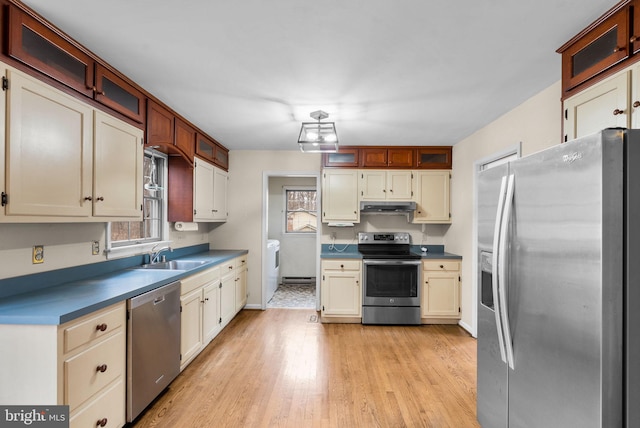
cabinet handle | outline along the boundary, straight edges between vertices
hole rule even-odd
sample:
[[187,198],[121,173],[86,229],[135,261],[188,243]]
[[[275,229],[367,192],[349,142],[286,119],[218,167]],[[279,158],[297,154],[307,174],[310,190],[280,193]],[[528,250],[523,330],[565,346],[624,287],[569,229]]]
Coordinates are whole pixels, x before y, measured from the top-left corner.
[[83,198],[85,199],[83,200],[88,201],[92,201],[93,198],[90,196],[88,196]]
[[103,91],[99,91],[99,93],[96,89],[96,93],[99,95],[105,96],[106,94],[104,90]]
[[638,39],[638,37],[634,35],[634,36],[631,37],[629,41],[631,42],[629,43],[635,43]]
[[99,197],[95,199],[97,200],[95,201],[104,201],[104,197]]
[[86,88],[93,91],[94,92],[96,91],[96,87],[95,86],[91,86],[87,85]]
[[632,106],[635,108],[636,108],[640,107],[640,101],[635,101]]
[[618,52],[623,51],[627,48],[623,47],[616,47],[613,49],[613,53],[617,53]]
[[107,418],[103,418],[99,420],[98,420],[95,426],[104,427],[107,425],[108,420]]
[[103,365],[97,366],[96,371],[99,372],[103,373],[106,372],[107,368],[107,365],[105,364],[101,364]]
[[107,325],[106,323],[103,323],[96,326],[96,328],[97,331],[102,331],[102,332],[106,331],[108,326]]
[[613,115],[617,115],[624,114],[624,110],[618,109],[617,108],[613,111]]

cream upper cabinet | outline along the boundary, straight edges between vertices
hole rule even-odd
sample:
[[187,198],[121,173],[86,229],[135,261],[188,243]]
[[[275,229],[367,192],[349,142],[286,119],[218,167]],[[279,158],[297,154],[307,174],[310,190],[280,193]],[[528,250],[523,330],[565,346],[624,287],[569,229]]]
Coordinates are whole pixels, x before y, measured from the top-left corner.
[[351,169],[326,169],[323,171],[322,184],[322,222],[351,222],[356,223],[360,221],[358,195],[358,171]]
[[460,262],[449,260],[425,260],[423,263],[423,283],[421,309],[421,316],[424,323],[440,323],[449,321],[454,322],[460,318]]
[[412,171],[406,170],[358,170],[359,178],[360,200],[367,201],[394,200],[412,200]]
[[227,186],[228,176],[226,172],[203,160],[195,156],[194,163],[194,215],[193,217],[194,221],[226,221],[227,217]]
[[321,288],[322,316],[326,319],[344,318],[344,317],[353,319],[361,317],[362,296],[361,281],[361,260],[347,259],[326,259],[321,261],[321,273],[322,277]]
[[109,116],[66,94],[14,69],[7,68],[8,88],[6,92],[6,138],[4,142],[6,157],[0,163],[5,169],[2,185],[4,209],[0,210],[0,222],[73,222],[142,219],[143,131],[115,118]]
[[215,221],[226,221],[228,217],[228,213],[227,200],[228,196],[227,192],[228,186],[228,173],[218,167],[214,167],[213,188],[213,217]]
[[597,132],[607,127],[631,127],[631,119],[630,93],[632,70],[626,70],[594,86],[589,88],[569,98],[564,101],[565,117],[564,124],[565,142]]
[[122,217],[141,218],[142,213],[143,189],[143,131],[120,120],[96,110],[94,114],[94,166],[93,215],[100,217]]
[[429,170],[427,171],[414,171],[414,196],[417,208],[414,214],[413,223],[432,223],[436,224],[451,223],[450,198],[450,180],[451,176],[449,170]]
[[92,166],[93,152],[92,131],[93,109],[76,99],[19,72],[7,69],[9,88],[6,92],[6,109],[7,131],[6,135],[7,155],[5,166],[7,203],[4,212],[7,217],[3,221],[10,221],[13,216],[32,216],[43,219],[53,216],[86,218],[92,215]]

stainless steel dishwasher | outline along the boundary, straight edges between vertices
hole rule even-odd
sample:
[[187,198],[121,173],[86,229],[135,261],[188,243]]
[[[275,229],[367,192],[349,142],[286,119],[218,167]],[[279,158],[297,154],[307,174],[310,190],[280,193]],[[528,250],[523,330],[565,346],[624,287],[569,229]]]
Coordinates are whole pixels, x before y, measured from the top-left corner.
[[180,282],[174,282],[128,300],[127,343],[127,421],[131,422],[164,390],[179,373],[180,369]]

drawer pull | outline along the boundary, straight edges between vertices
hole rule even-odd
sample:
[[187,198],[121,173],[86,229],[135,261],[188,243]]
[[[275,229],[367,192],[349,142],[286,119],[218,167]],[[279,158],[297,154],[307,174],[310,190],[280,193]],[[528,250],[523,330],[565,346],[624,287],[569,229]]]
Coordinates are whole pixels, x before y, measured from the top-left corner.
[[103,323],[96,326],[96,330],[99,331],[103,332],[107,330],[108,327],[106,323]]
[[105,364],[101,364],[103,365],[97,366],[96,371],[99,372],[103,373],[106,372],[107,368],[107,365]]
[[106,426],[108,421],[107,418],[103,418],[99,420],[98,419],[96,426],[103,427],[105,427]]

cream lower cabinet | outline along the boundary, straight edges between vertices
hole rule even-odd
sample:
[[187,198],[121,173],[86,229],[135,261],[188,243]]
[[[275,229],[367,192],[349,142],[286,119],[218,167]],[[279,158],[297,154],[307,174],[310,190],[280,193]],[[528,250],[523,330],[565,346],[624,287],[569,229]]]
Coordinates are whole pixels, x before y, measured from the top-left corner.
[[6,137],[0,144],[7,147],[0,151],[0,168],[4,168],[4,174],[0,173],[0,189],[3,195],[0,222],[79,222],[142,219],[143,131],[120,120],[105,114],[70,96],[14,69],[4,67],[10,88],[5,92],[6,102],[2,103],[2,130]]
[[219,332],[222,328],[220,321],[220,267],[214,267],[188,277],[181,280],[181,370],[183,370]]
[[239,257],[235,259],[236,280],[235,281],[235,291],[236,307],[235,305],[236,312],[240,311],[247,303],[247,274],[248,270],[247,265],[247,259],[246,254],[245,256]]
[[438,324],[457,323],[461,316],[460,299],[460,284],[461,267],[459,261],[445,260],[423,260],[423,276],[421,311],[422,323],[434,323]]
[[358,187],[358,171],[350,169],[324,169],[322,177],[322,222],[326,223],[337,222],[359,223],[360,218]]
[[640,128],[640,64],[636,64],[621,71],[599,83],[569,98],[564,101],[564,140],[567,141],[597,132],[605,128],[612,127]]
[[360,201],[367,201],[395,200],[404,201],[409,201],[413,200],[412,182],[413,175],[412,171],[406,170],[358,170],[359,180]]
[[195,157],[194,162],[194,215],[193,217],[194,221],[212,222],[223,221],[227,221],[227,191],[228,173],[203,160]]
[[0,339],[3,349],[2,364],[0,368],[0,402],[4,405],[39,405],[68,404],[70,412],[70,426],[74,428],[100,426],[100,421],[107,420],[108,427],[121,427],[125,424],[126,362],[126,302],[121,302],[62,325],[0,325]]
[[448,170],[430,170],[426,171],[414,171],[414,198],[416,202],[416,209],[412,223],[421,223],[444,224],[451,223],[450,196],[450,186],[451,172]]
[[221,325],[226,326],[236,314],[236,285],[237,281],[236,270],[236,263],[235,259],[224,263],[220,265],[221,272],[220,311]]
[[321,273],[322,277],[321,286],[321,301],[322,309],[321,314],[323,322],[361,322],[362,304],[361,271],[362,261],[358,259],[323,259],[321,263]]

